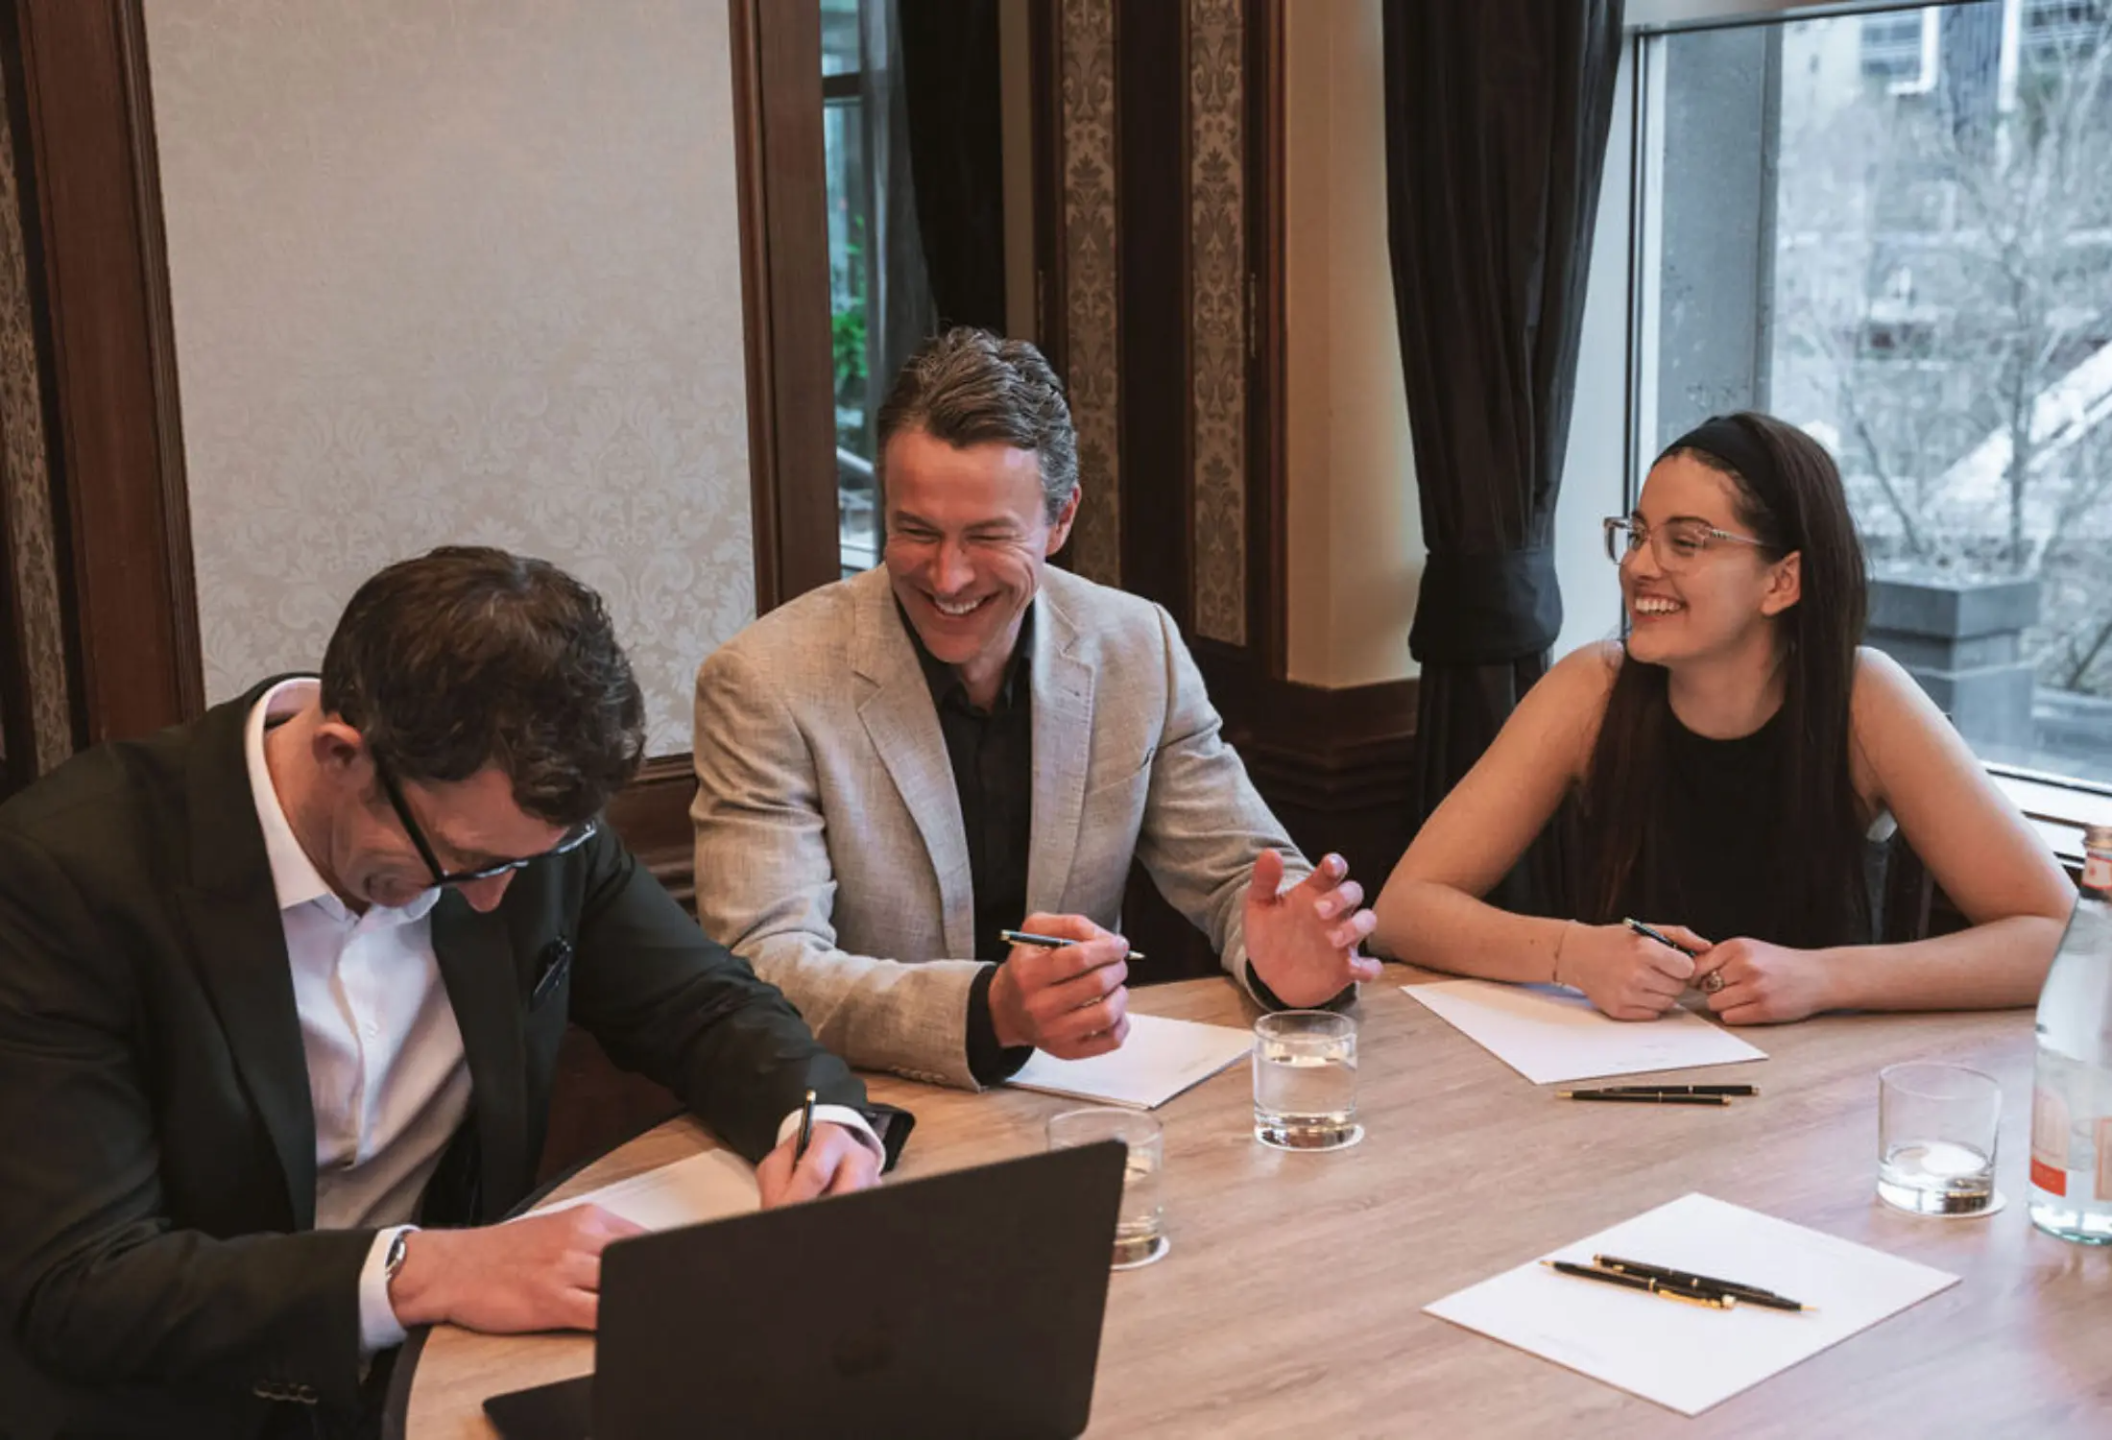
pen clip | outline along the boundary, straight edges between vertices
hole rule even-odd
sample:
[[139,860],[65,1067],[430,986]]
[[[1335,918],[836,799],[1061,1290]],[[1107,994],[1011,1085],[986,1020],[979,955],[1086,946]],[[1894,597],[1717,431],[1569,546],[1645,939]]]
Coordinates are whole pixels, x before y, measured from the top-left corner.
[[573,948],[568,940],[561,937],[547,944],[538,957],[536,974],[529,1000],[529,1009],[539,1008],[561,986],[568,975],[573,954]]

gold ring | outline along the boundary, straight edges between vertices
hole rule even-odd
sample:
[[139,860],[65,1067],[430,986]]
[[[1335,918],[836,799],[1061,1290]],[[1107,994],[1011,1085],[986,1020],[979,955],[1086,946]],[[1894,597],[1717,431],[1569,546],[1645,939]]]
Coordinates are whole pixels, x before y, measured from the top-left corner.
[[1713,994],[1721,991],[1725,983],[1724,978],[1720,971],[1711,971],[1700,983],[1700,988],[1704,993]]

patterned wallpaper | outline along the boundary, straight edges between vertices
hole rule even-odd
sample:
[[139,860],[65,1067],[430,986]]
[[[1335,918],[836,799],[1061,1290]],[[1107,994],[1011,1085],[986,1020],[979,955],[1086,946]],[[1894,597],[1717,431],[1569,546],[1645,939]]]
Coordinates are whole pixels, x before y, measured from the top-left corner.
[[270,671],[314,665],[350,590],[380,564],[446,542],[488,543],[543,556],[572,569],[607,597],[648,699],[653,754],[687,750],[694,666],[753,615],[754,597],[727,5],[689,0],[298,0],[157,0],[145,8],[164,200],[208,698],[223,699]]
[[11,569],[17,604],[13,634],[0,627],[0,639],[20,662],[28,698],[26,728],[31,738],[28,772],[42,775],[72,754],[71,704],[62,615],[57,542],[52,506],[43,395],[37,362],[13,138],[4,94],[0,94],[0,504],[5,511],[4,533],[11,553],[0,557],[0,586]]
[[1062,0],[1061,77],[1068,398],[1077,435],[1082,501],[1069,547],[1075,571],[1101,583],[1121,583],[1119,480],[1119,385],[1114,68],[1114,17],[1112,0]]
[[1245,251],[1244,38],[1241,0],[1190,0],[1188,22],[1190,54],[1190,325],[1195,629],[1200,635],[1234,645],[1246,644],[1246,490],[1247,268]]

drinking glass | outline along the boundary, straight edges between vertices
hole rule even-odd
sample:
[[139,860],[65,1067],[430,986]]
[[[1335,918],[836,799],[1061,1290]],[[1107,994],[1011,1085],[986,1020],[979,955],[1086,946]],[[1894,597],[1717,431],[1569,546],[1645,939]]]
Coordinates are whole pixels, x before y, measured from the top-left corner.
[[1111,1107],[1090,1107],[1060,1113],[1047,1120],[1048,1147],[1052,1150],[1078,1147],[1106,1140],[1121,1140],[1127,1147],[1125,1176],[1111,1264],[1114,1270],[1136,1269],[1163,1257],[1170,1248],[1160,1196],[1160,1179],[1165,1162],[1161,1121],[1150,1114]]
[[1996,1081],[1980,1071],[1949,1064],[1916,1062],[1891,1065],[1880,1073],[1880,1161],[1877,1186],[1879,1197],[1894,1207],[1921,1215],[1961,1216],[1989,1213],[1997,1204],[1993,1180],[2001,1097]]
[[1263,1143],[1284,1150],[1332,1150],[1354,1145],[1363,1138],[1364,1129],[1356,1120],[1357,1026],[1352,1016],[1327,1011],[1295,1010],[1262,1015],[1256,1022],[1253,1055],[1255,1136]]

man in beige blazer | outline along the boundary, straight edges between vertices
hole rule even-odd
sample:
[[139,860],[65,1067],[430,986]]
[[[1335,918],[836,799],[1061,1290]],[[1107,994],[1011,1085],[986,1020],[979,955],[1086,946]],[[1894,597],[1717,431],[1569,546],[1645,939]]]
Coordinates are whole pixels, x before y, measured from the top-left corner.
[[[930,341],[905,367],[879,417],[886,542],[884,566],[806,595],[758,620],[703,662],[696,683],[696,882],[701,923],[792,999],[823,1043],[857,1065],[970,1088],[1005,1079],[1038,1047],[1067,1058],[1113,1050],[1127,1035],[1125,941],[1113,934],[1133,856],[1263,1004],[1316,1006],[1346,999],[1379,968],[1356,948],[1373,923],[1339,856],[1309,867],[1250,783],[1172,620],[1160,606],[1045,565],[1066,539],[1079,503],[1073,430],[1059,383],[1033,346],[962,328]],[[1005,945],[1000,926],[1061,937],[1061,949]]]

